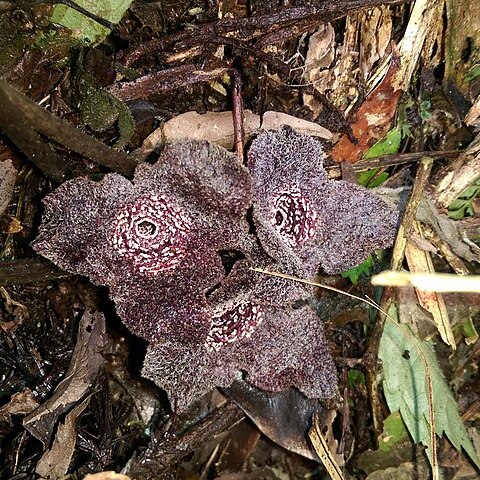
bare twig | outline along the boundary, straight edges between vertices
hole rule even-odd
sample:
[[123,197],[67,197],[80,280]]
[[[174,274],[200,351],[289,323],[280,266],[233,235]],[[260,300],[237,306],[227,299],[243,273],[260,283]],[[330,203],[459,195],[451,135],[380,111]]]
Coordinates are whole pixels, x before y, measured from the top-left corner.
[[[250,40],[271,34],[277,30],[281,30],[280,34],[271,36],[267,41],[271,43],[284,41],[293,35],[298,36],[302,34],[301,26],[308,25],[308,29],[312,29],[320,22],[342,17],[349,13],[382,4],[397,4],[406,3],[406,0],[356,0],[352,1],[342,0],[334,3],[324,0],[315,5],[286,8],[266,14],[242,18],[224,18],[218,21],[199,25],[193,31],[189,29],[160,38],[153,39],[125,53],[122,61],[129,66],[136,65],[141,58],[155,56],[159,51],[164,51],[174,45],[183,44],[191,46],[204,44],[205,38],[211,38],[235,34],[245,40]],[[265,46],[264,40],[257,47]]]
[[233,92],[232,96],[233,106],[232,110],[233,116],[234,137],[235,151],[240,161],[243,162],[244,158],[244,122],[243,118],[244,112],[243,105],[242,90],[241,92],[242,84],[240,75],[237,69],[232,69],[233,87]]
[[217,78],[230,70],[227,66],[210,70],[200,70],[196,65],[190,64],[180,66],[171,68],[143,76],[133,81],[118,83],[108,88],[107,90],[121,100],[126,101],[148,97],[162,91],[167,91],[193,84],[201,82],[207,82]]

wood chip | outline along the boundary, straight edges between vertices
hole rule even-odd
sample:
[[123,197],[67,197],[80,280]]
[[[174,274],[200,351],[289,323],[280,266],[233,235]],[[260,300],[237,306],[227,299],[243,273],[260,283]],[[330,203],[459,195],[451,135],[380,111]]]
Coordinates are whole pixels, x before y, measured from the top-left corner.
[[17,172],[10,159],[5,160],[0,162],[0,217],[5,212],[12,197],[14,189]]

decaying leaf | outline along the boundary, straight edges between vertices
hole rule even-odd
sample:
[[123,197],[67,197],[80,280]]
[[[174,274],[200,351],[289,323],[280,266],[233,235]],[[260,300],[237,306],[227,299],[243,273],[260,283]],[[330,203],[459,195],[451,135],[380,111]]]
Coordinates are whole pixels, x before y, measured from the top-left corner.
[[378,140],[382,139],[390,128],[391,124],[401,93],[401,91],[395,83],[396,74],[400,66],[399,57],[394,56],[391,60],[388,71],[382,81],[367,98],[356,113],[354,122],[352,126],[353,135],[359,141],[356,144],[352,143],[345,134],[332,150],[331,154],[333,159],[339,162],[347,161],[353,163],[361,159],[366,151]]
[[316,123],[301,119],[284,113],[271,111],[266,111],[262,117],[261,130],[279,130],[284,124],[294,129],[296,132],[316,137],[322,138],[326,140],[332,140],[333,135],[330,131]]
[[[233,148],[234,142],[234,132],[232,112],[207,112],[203,114],[199,114],[196,112],[187,112],[176,116],[165,123],[163,127],[162,143],[167,142],[171,143],[186,140],[206,140],[212,142],[228,149]],[[260,117],[249,110],[244,111],[244,120],[243,127],[247,137],[260,128]],[[159,130],[156,130],[147,138],[145,142],[158,145],[157,139]]]
[[39,406],[38,402],[34,398],[31,390],[27,388],[22,392],[20,392],[13,394],[9,402],[5,405],[0,408],[0,422],[4,421],[5,422],[11,423],[11,415],[25,415],[30,413]]
[[100,371],[101,366],[105,361],[101,354],[105,341],[105,323],[103,315],[99,313],[90,314],[85,312],[80,322],[77,341],[69,368],[64,379],[55,390],[54,394],[44,403],[24,419],[24,427],[48,448],[58,420],[65,413],[77,406],[91,388]]
[[392,23],[392,13],[389,6],[379,6],[361,13],[361,30],[360,57],[359,59],[361,75],[365,81],[371,73],[372,66],[385,55],[386,51],[391,39]]
[[317,414],[315,415],[313,421],[313,425],[309,432],[309,437],[316,452],[333,480],[344,480],[344,476],[342,470],[338,464],[333,453],[329,448],[326,440],[321,431]]
[[[214,143],[228,149],[232,149],[234,145],[234,129],[232,112],[208,112],[201,114],[194,112],[188,112],[180,114],[169,120],[163,125],[150,134],[144,141],[141,148],[136,151],[137,157],[146,158],[150,153],[159,151],[165,144],[188,140],[207,141]],[[288,125],[298,132],[330,140],[332,139],[332,133],[316,123],[305,120],[280,112],[268,111],[264,113],[262,117],[253,113],[249,110],[245,110],[243,127],[246,141],[254,134],[260,130],[278,130],[284,125]]]
[[458,223],[439,212],[430,198],[424,198],[420,203],[417,212],[417,220],[430,226],[444,242],[448,244],[455,253],[462,258],[468,261],[473,261],[480,262],[480,251],[478,247],[467,239],[461,231]]
[[37,474],[46,479],[53,480],[61,479],[66,475],[74,453],[75,449],[77,435],[76,422],[78,417],[85,409],[90,401],[90,397],[88,397],[77,405],[67,413],[65,419],[60,421],[51,447],[42,456],[36,466],[35,470]]
[[[314,34],[310,36],[308,43],[308,48],[304,63],[305,73],[303,77],[305,82],[310,85],[322,94],[327,91],[335,88],[335,77],[332,66],[335,59],[336,53],[335,32],[331,23],[326,23],[319,26],[318,30]],[[309,106],[314,113],[314,115],[319,113],[320,107],[317,100],[311,95],[305,93],[303,96],[304,103]]]
[[[433,292],[427,292],[418,288],[417,287],[416,292],[420,305],[430,313],[443,341],[449,345],[456,350],[456,344],[447,310],[441,293]],[[411,240],[407,240],[405,250],[405,254],[410,272],[414,273],[418,272],[433,273],[434,271],[432,260],[429,252],[422,250]],[[418,222],[414,222],[412,231],[417,235],[423,238],[421,226]]]
[[[264,434],[275,442],[288,450],[299,454],[307,458],[318,461],[318,457],[307,442],[307,434],[312,422],[312,418],[315,413],[326,413],[316,400],[306,398],[293,388],[283,392],[274,394],[257,389],[238,379],[229,387],[221,390],[236,403]],[[282,418],[282,423],[274,420],[278,418]]]

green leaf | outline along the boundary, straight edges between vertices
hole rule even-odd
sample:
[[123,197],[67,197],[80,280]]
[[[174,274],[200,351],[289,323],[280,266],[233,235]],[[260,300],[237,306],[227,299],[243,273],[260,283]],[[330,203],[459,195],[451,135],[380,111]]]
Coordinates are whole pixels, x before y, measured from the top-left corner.
[[399,412],[398,411],[390,414],[383,422],[383,431],[378,440],[379,450],[385,452],[390,451],[395,445],[408,439],[408,433],[404,422]]
[[466,82],[470,82],[480,76],[480,65],[476,64],[477,65],[473,65],[472,67],[465,77]]
[[359,384],[365,385],[366,382],[364,373],[360,370],[356,369],[350,369],[348,373],[348,377],[347,379],[348,385],[350,389],[354,389],[358,383]]
[[473,216],[475,212],[473,207],[473,203],[478,196],[480,196],[480,180],[477,180],[474,184],[466,188],[459,196],[456,200],[452,201],[448,207],[448,217],[457,220],[463,219],[466,216]]
[[[419,340],[414,343],[412,338],[413,334],[403,326],[398,325],[387,318],[379,350],[379,356],[383,363],[384,380],[383,385],[384,394],[390,411],[400,411],[409,432],[415,442],[424,444],[427,448],[426,453],[431,461],[429,410],[426,371],[419,350],[423,353],[430,370],[435,416],[435,428],[436,432],[440,437],[444,432],[457,450],[463,448],[474,463],[480,468],[480,459],[469,438],[458,411],[457,405],[452,393],[437,363],[434,352],[429,344]],[[392,307],[389,312],[390,316],[396,320],[397,316],[396,308]]]
[[456,210],[449,210],[448,213],[448,217],[454,220],[460,220],[464,218],[466,213],[466,208],[465,206]]
[[[64,5],[57,5],[51,18],[51,22],[67,27],[72,31],[72,36],[91,43],[99,43],[110,33],[109,29],[101,25],[73,9]],[[126,12],[133,0],[75,0],[76,3],[88,11],[114,23],[118,23]]]
[[465,216],[474,216],[475,213],[472,202],[470,202],[466,205],[465,212]]
[[468,202],[462,199],[456,199],[458,200],[454,200],[448,207],[449,210],[458,210],[465,207],[465,206]]
[[479,338],[478,332],[476,331],[475,326],[471,317],[469,317],[463,321],[461,325],[462,330],[463,334],[465,337],[465,341],[467,345],[470,345],[476,342]]
[[431,118],[432,116],[431,110],[432,106],[430,101],[429,100],[425,100],[420,103],[419,110],[419,112],[421,119],[425,121]]
[[366,260],[357,266],[346,271],[340,275],[344,278],[349,278],[352,284],[356,285],[361,277],[365,275],[365,276],[370,275],[373,264],[373,259],[370,255]]
[[469,187],[468,187],[461,193],[460,198],[469,199],[470,199],[480,194],[480,187],[473,185]]
[[357,175],[357,180],[359,184],[367,188],[375,188],[382,184],[389,178],[389,174],[386,172],[379,173],[381,169],[379,168],[375,168],[360,172]]
[[400,146],[401,141],[402,137],[400,129],[401,128],[395,127],[387,133],[384,139],[378,141],[367,150],[363,155],[363,159],[373,158],[385,155],[397,153]]

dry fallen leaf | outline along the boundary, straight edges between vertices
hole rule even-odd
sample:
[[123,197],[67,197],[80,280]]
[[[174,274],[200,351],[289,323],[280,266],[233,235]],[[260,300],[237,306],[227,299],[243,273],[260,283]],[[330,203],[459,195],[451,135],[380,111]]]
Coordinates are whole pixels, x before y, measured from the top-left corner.
[[327,140],[331,140],[333,136],[330,131],[316,123],[305,120],[280,112],[269,111],[263,114],[261,128],[263,130],[279,130],[283,125],[287,125],[291,127],[299,133],[301,133],[322,138]]
[[[335,32],[330,22],[319,26],[318,30],[310,37],[304,64],[305,71],[304,78],[305,83],[312,86],[320,93],[325,94],[327,90],[334,89],[336,81],[333,69],[334,62],[336,54]],[[314,116],[318,115],[322,108],[319,102],[310,94],[304,93],[303,98],[304,104],[310,107]]]
[[375,88],[358,110],[352,128],[353,134],[358,141],[356,144],[352,143],[345,134],[333,149],[331,153],[332,158],[338,162],[347,161],[353,163],[361,159],[364,153],[377,141],[384,137],[390,127],[402,91],[395,86],[394,81],[397,72],[400,66],[399,57],[395,55],[392,59],[387,73],[379,86]]
[[[163,134],[166,142],[175,142],[185,140],[207,140],[222,146],[228,149],[232,148],[234,144],[234,137],[233,118],[231,112],[208,112],[201,114],[191,111],[179,115],[167,121],[163,127]],[[247,136],[259,128],[260,124],[260,117],[249,110],[244,111],[244,129]]]
[[392,12],[388,6],[380,6],[365,11],[361,13],[361,36],[360,49],[359,66],[361,75],[365,81],[368,78],[375,63],[384,56],[387,48],[390,42],[392,30]]
[[9,402],[0,409],[0,422],[6,422],[11,423],[11,415],[24,415],[28,414],[32,411],[39,406],[38,402],[35,400],[30,389],[26,388],[23,392],[18,392],[13,394]]
[[60,422],[51,448],[44,453],[38,462],[35,470],[38,475],[45,479],[54,480],[61,479],[66,475],[74,453],[75,449],[77,433],[76,430],[76,423],[78,416],[85,410],[90,400],[88,396],[83,402],[76,406],[66,415],[65,420]]
[[[145,139],[142,146],[136,153],[137,158],[145,158],[154,151],[159,151],[164,144],[185,140],[206,140],[229,149],[234,147],[234,129],[232,112],[207,112],[202,114],[192,111],[176,116],[157,129]],[[245,140],[261,129],[270,129],[277,130],[283,125],[288,125],[298,132],[330,140],[332,139],[332,132],[316,123],[312,122],[280,112],[268,111],[261,117],[246,109],[244,116],[244,126]]]
[[344,476],[342,470],[337,462],[335,456],[328,446],[327,442],[321,431],[318,418],[318,415],[314,415],[314,423],[309,432],[309,437],[316,452],[333,480],[344,480]]
[[[445,303],[441,294],[436,292],[427,291],[416,288],[417,297],[421,306],[431,313],[433,319],[443,341],[449,345],[455,350],[456,344]],[[405,254],[409,268],[412,273],[421,272],[426,272],[433,273],[434,271],[432,260],[429,252],[420,250],[414,242],[408,240],[405,250]],[[422,237],[420,222],[413,222],[413,228],[416,235]]]
[[54,393],[48,400],[23,420],[24,427],[47,447],[50,443],[57,422],[60,417],[78,404],[93,385],[101,366],[105,361],[101,353],[105,343],[105,319],[99,312],[92,314],[85,312],[80,322],[77,341],[69,368],[63,381],[59,384]]

